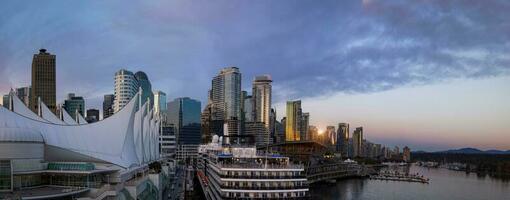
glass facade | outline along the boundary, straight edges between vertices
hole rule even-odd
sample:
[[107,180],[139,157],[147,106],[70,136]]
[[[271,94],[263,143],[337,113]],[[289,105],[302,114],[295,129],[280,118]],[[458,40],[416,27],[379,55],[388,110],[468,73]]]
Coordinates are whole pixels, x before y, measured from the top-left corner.
[[12,174],[11,165],[10,160],[3,160],[1,161],[0,162],[0,191],[2,191],[11,190],[12,188],[12,180],[11,182]]
[[167,113],[168,123],[175,125],[176,129],[176,133],[177,139],[178,144],[199,144],[201,137],[200,128],[201,102],[187,97],[182,98],[177,98],[172,101],[168,103],[168,109]]

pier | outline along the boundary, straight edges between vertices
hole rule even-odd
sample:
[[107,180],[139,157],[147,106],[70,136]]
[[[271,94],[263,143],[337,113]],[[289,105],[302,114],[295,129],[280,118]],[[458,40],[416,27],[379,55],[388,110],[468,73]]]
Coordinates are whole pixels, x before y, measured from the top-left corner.
[[423,176],[421,176],[417,174],[403,174],[396,172],[391,173],[389,172],[384,172],[376,175],[369,175],[370,179],[377,180],[397,181],[415,182],[422,183],[429,183],[430,179],[427,178]]

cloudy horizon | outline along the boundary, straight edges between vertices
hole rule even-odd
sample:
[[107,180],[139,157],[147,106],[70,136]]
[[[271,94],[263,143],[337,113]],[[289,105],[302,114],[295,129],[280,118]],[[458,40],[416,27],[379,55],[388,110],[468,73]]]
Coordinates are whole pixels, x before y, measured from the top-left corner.
[[278,118],[283,117],[285,100],[302,99],[304,111],[311,113],[312,124],[322,127],[348,121],[353,126],[364,126],[366,139],[388,145],[408,145],[414,150],[440,150],[464,147],[509,150],[510,144],[506,141],[510,136],[510,53],[510,2],[502,0],[477,1],[473,0],[442,1],[398,0],[392,1],[374,0],[324,1],[319,4],[312,1],[259,1],[252,3],[237,1],[135,1],[128,4],[121,1],[99,1],[77,2],[55,1],[34,2],[2,1],[0,8],[0,94],[5,94],[12,88],[30,85],[31,58],[41,47],[57,55],[57,100],[62,101],[66,93],[73,92],[86,98],[87,108],[100,108],[103,94],[113,93],[113,74],[121,68],[146,72],[154,88],[167,93],[168,100],[183,96],[199,99],[204,107],[211,80],[223,67],[238,66],[243,74],[242,89],[251,91],[251,81],[256,75],[269,74],[273,77],[274,104],[278,112]]

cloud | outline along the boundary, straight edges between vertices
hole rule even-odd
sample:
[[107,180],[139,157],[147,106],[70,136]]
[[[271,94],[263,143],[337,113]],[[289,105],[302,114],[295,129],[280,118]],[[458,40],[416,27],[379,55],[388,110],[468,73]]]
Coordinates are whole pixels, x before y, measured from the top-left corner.
[[29,84],[31,55],[43,46],[57,54],[59,97],[70,91],[98,98],[107,91],[113,92],[113,73],[121,68],[146,71],[156,89],[167,92],[169,99],[180,96],[191,96],[205,101],[211,78],[223,67],[235,65],[240,67],[243,74],[243,88],[248,89],[253,76],[260,74],[271,74],[274,80],[275,101],[326,95],[339,92],[350,93],[365,93],[386,90],[412,84],[428,84],[453,78],[475,78],[508,74],[510,70],[510,21],[510,2],[502,0],[429,1],[413,0],[384,1],[380,0],[365,0],[361,1],[258,1],[250,4],[237,1],[137,1],[127,4],[122,1],[100,1],[73,3],[58,1],[23,3],[8,0],[0,10],[0,91],[4,92],[11,85]]

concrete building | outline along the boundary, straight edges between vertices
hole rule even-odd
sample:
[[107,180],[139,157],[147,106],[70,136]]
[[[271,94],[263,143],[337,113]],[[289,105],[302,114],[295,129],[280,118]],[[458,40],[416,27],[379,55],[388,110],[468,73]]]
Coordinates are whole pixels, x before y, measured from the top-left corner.
[[[114,96],[114,100],[113,109],[114,113],[119,112],[135,95],[138,91],[139,89],[139,85],[137,80],[132,72],[124,69],[122,69],[115,73]],[[144,95],[142,95],[143,99]]]
[[78,119],[77,113],[82,116],[84,116],[85,110],[85,102],[83,97],[79,96],[75,96],[75,94],[73,93],[68,93],[66,100],[64,100],[63,109],[65,109],[71,116],[76,122]]
[[100,117],[100,111],[97,109],[88,109],[86,112],[86,118],[85,118],[88,123],[91,123],[96,122],[100,120],[99,115]]
[[287,101],[286,108],[286,141],[297,141],[301,140],[301,134],[302,134],[301,130],[302,116],[301,102],[302,101],[299,100],[295,101]]
[[352,140],[353,152],[352,156],[355,157],[362,157],[363,155],[363,128],[361,127],[357,127],[354,132],[353,135]]
[[253,88],[252,90],[253,102],[253,111],[256,122],[263,122],[266,128],[269,129],[270,125],[270,113],[272,97],[272,85],[271,87],[272,80],[269,75],[264,75],[260,76],[256,76],[252,84]]
[[114,106],[114,95],[112,94],[106,94],[108,95],[104,95],[103,104],[103,119],[105,119],[113,115],[114,113],[113,104]]
[[34,54],[32,62],[32,80],[31,86],[32,88],[30,96],[30,107],[33,112],[38,113],[38,99],[39,97],[43,103],[56,115],[56,56],[51,54],[45,49],[40,49],[38,54]]

